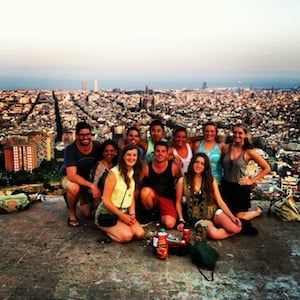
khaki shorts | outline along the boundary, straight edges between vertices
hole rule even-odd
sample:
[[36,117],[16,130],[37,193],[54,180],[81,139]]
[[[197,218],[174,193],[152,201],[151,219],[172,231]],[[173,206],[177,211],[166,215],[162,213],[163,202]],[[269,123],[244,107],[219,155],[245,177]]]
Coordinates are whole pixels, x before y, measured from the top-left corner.
[[[89,198],[88,195],[88,188],[86,187],[81,187],[79,194],[78,200],[80,205],[89,204],[90,204]],[[66,190],[67,182],[69,181],[67,176],[62,176],[60,180],[60,186],[65,190]]]

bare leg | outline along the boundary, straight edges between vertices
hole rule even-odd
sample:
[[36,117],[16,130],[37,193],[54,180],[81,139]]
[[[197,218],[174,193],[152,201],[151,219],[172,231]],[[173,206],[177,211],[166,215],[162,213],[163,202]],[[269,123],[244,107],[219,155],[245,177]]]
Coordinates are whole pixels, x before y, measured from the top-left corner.
[[262,209],[261,207],[257,207],[256,210],[252,211],[243,212],[239,212],[235,215],[239,218],[241,218],[249,221],[250,220],[251,220],[262,215]]
[[169,215],[165,215],[161,217],[162,223],[163,224],[165,225],[166,229],[171,229],[175,227],[176,223],[176,219],[173,217]]
[[145,232],[143,228],[140,224],[140,223],[136,221],[133,225],[130,226],[132,232],[134,236],[134,238],[139,240],[144,238],[145,234]]
[[241,224],[237,224],[232,221],[221,209],[219,209],[215,212],[214,219],[214,223],[219,227],[224,228],[229,234],[233,233],[235,234],[241,232],[242,228]]
[[122,243],[130,242],[133,238],[133,234],[129,226],[119,220],[118,220],[116,225],[111,227],[104,227],[97,225],[99,229],[100,229],[106,233],[111,239],[117,242]]
[[85,218],[91,218],[92,216],[90,206],[90,205],[86,203],[81,205],[80,204],[79,208],[81,212]]
[[209,239],[210,238],[216,240],[220,240],[225,239],[234,235],[235,235],[235,233],[231,233],[227,232],[224,228],[220,228],[212,227],[211,228],[208,232]]
[[[208,225],[207,230],[207,236],[211,239],[216,240],[220,240],[225,239],[236,234],[237,233],[231,233],[227,232],[224,228],[217,228],[212,221],[208,220],[204,220],[200,223],[203,224],[204,223]],[[199,226],[196,229],[201,231],[201,227],[199,222]]]
[[67,195],[67,199],[69,206],[69,219],[72,220],[77,220],[76,210],[76,206],[78,201],[78,198],[80,190],[80,186],[70,181],[68,181],[66,185]]
[[152,188],[146,187],[145,187],[141,189],[140,196],[141,201],[145,208],[148,210],[152,209],[154,205],[154,202],[155,194]]

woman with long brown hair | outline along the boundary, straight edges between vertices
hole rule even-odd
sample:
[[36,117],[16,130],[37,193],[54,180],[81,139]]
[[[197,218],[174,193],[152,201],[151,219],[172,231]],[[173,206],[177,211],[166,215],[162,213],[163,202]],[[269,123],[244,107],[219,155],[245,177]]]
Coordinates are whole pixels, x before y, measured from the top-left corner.
[[[140,151],[136,145],[126,145],[121,151],[117,165],[111,169],[105,181],[102,201],[96,210],[95,222],[99,229],[107,233],[110,238],[121,243],[128,242],[135,238],[136,239],[142,239],[144,236],[144,230],[136,218],[135,201],[135,182],[139,177],[139,173],[141,165]],[[117,217],[117,223],[111,226],[105,226],[100,222],[101,218],[99,218],[101,214],[115,214]]]
[[210,161],[207,155],[203,153],[196,153],[193,156],[188,167],[188,170],[184,177],[181,177],[178,181],[176,187],[176,207],[179,218],[179,224],[176,228],[180,231],[183,230],[185,221],[183,217],[182,198],[185,195],[188,221],[190,225],[194,226],[196,230],[201,230],[199,225],[204,223],[208,225],[207,232],[208,237],[215,240],[224,239],[242,231],[241,222],[238,218],[234,216],[221,197],[216,179],[212,175],[210,164]]
[[[253,148],[253,146],[249,138],[247,127],[242,124],[236,124],[233,129],[233,142],[225,145],[224,150],[225,154],[222,159],[223,173],[223,177],[221,187],[222,195],[228,206],[236,216],[243,219],[250,220],[261,215],[262,211],[261,207],[257,207],[255,210],[249,211],[247,210],[251,207],[250,198],[251,188],[254,183],[270,172],[270,166]],[[260,167],[260,171],[254,176],[247,176],[247,166],[250,160],[253,160]]]

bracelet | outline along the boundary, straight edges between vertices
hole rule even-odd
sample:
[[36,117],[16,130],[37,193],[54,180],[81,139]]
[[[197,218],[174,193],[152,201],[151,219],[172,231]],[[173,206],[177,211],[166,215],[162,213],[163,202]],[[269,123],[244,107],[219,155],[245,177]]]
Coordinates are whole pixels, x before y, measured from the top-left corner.
[[185,220],[182,218],[179,219],[179,224],[185,224]]
[[136,216],[136,214],[135,213],[131,213],[128,215],[132,216]]

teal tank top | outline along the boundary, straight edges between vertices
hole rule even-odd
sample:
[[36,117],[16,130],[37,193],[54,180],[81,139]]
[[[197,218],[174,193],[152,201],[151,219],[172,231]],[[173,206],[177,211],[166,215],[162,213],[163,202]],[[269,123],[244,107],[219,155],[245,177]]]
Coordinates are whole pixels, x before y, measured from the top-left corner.
[[215,143],[215,146],[213,150],[209,151],[205,151],[204,148],[204,140],[201,140],[198,148],[196,152],[197,153],[204,153],[209,157],[212,173],[215,178],[219,186],[221,184],[222,176],[222,171],[221,152],[218,143]]
[[[148,147],[146,153],[145,153],[143,158],[145,161],[150,162],[154,160],[154,144],[151,138],[149,138],[147,139],[148,143]],[[163,138],[162,141],[166,142],[167,140]]]

